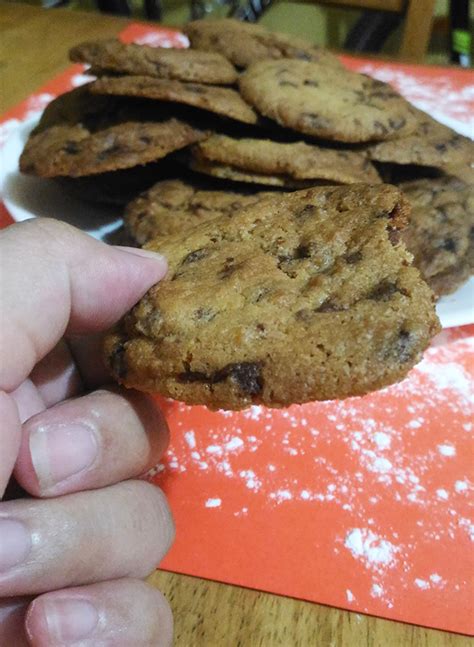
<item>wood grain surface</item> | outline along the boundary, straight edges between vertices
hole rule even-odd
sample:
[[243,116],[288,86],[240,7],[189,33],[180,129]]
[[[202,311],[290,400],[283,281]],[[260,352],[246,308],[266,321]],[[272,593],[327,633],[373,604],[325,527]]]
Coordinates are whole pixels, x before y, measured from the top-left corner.
[[[163,591],[172,606],[175,619],[175,646],[180,647],[465,647],[472,646],[472,641],[465,637],[375,618],[315,604],[181,575],[158,571],[149,577],[149,582]],[[128,22],[124,19],[60,9],[43,10],[15,3],[0,3],[0,108],[2,112],[19,102],[52,77],[67,67],[67,51],[73,45],[82,40],[116,35]]]

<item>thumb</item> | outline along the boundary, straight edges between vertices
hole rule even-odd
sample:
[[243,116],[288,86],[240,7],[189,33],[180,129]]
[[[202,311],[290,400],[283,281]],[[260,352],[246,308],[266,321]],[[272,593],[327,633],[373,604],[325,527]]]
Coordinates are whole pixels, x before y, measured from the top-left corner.
[[65,332],[79,334],[104,330],[113,324],[142,297],[145,292],[165,275],[167,268],[165,259],[158,254],[149,251],[131,248],[111,247],[62,222],[48,219],[36,219],[8,227],[0,233],[0,294],[2,314],[0,324],[0,389],[12,391],[28,376],[35,364],[53,348]]

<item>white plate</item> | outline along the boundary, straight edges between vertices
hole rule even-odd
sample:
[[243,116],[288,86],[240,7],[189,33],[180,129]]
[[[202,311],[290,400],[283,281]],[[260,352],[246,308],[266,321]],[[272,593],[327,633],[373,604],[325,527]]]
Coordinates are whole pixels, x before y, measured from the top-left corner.
[[[52,181],[21,175],[18,170],[18,160],[28,135],[38,120],[39,116],[19,124],[17,128],[11,130],[10,135],[1,151],[0,180],[0,195],[9,212],[16,221],[20,221],[39,216],[46,216],[63,220],[84,230],[99,239],[104,239],[121,225],[119,208],[94,205],[80,200],[68,194]],[[441,298],[437,305],[437,313],[444,328],[474,323],[474,276],[472,278],[453,294]]]

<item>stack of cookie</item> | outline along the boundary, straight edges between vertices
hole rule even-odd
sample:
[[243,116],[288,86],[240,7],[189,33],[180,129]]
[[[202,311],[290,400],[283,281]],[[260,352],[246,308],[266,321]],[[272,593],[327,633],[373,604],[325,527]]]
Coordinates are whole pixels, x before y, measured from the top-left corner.
[[[359,394],[397,379],[415,363],[437,327],[430,292],[415,270],[404,270],[411,260],[400,240],[404,240],[425,280],[440,294],[454,290],[472,271],[474,253],[469,237],[473,219],[473,143],[416,109],[387,84],[346,70],[332,53],[253,24],[220,20],[192,22],[183,29],[192,43],[189,49],[162,49],[111,40],[80,44],[71,51],[71,60],[88,64],[95,80],[51,102],[25,147],[20,163],[22,172],[57,178],[90,199],[121,202],[131,200],[125,208],[125,226],[135,243],[165,250],[172,266],[170,277],[131,314],[109,343],[108,357],[113,374],[124,383],[211,406],[241,407],[257,401],[276,406],[313,399]],[[313,332],[323,340],[302,359],[304,340]],[[399,184],[413,207],[411,219],[401,190],[384,186],[383,180]],[[347,336],[361,335],[363,348],[347,347]],[[235,321],[231,326],[223,317],[236,306]],[[285,397],[289,372],[297,385]],[[217,353],[215,361],[209,361],[212,345]],[[293,368],[288,365],[293,354],[298,358]]]

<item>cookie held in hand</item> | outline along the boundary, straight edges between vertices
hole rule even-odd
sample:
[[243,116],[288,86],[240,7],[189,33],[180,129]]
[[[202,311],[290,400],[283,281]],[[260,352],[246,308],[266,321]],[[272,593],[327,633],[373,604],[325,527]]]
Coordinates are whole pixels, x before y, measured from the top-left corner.
[[405,225],[408,209],[400,191],[390,186],[354,186],[313,188],[289,194],[275,194],[230,216],[222,216],[182,234],[154,240],[146,246],[165,255],[170,265],[166,279],[154,286],[108,336],[105,343],[106,362],[113,376],[126,386],[162,394],[192,404],[204,404],[210,408],[241,409],[257,403],[279,408],[290,404],[360,395],[400,380],[421,357],[432,336],[439,330],[431,291],[410,264],[411,258],[400,240],[399,229]]

